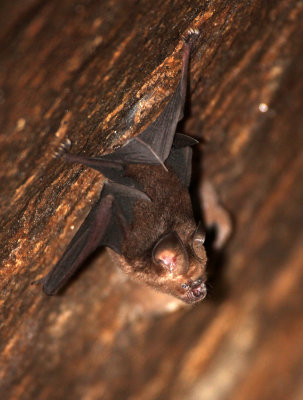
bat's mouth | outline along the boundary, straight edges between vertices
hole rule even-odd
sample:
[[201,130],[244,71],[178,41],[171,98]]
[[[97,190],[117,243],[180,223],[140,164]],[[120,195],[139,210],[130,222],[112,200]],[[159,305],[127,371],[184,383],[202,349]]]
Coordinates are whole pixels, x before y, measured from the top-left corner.
[[193,283],[187,293],[186,299],[185,301],[189,303],[194,303],[202,300],[206,297],[207,293],[207,289],[205,283],[201,283],[197,284]]

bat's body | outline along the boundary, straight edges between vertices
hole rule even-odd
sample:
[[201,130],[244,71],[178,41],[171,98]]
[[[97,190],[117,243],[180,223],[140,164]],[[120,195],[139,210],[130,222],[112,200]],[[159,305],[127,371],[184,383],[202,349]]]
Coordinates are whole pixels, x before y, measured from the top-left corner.
[[[166,171],[160,166],[151,166],[133,165],[126,169],[142,184],[143,191],[148,195],[151,201],[138,201],[134,208],[134,221],[133,225],[126,235],[122,250],[123,258],[120,267],[134,279],[143,281],[159,290],[169,293],[173,293],[177,282],[181,297],[183,293],[181,283],[190,281],[195,282],[199,279],[204,282],[205,278],[204,274],[201,270],[201,264],[206,263],[206,256],[203,252],[203,262],[199,261],[194,257],[190,268],[179,276],[172,271],[168,276],[161,274],[161,264],[156,267],[152,260],[151,251],[157,242],[165,233],[175,231],[183,243],[191,244],[197,227],[193,215],[191,201],[188,191],[174,172],[170,170]],[[191,255],[193,249],[186,249],[187,253]],[[170,248],[171,244],[169,240],[166,249]]]
[[[123,247],[123,253],[128,261],[139,258],[151,247],[164,232],[168,232],[173,227],[181,232],[189,226],[192,226],[194,231],[197,227],[193,218],[191,201],[188,192],[173,171],[166,171],[160,166],[152,166],[132,165],[127,168],[135,179],[142,184],[143,191],[147,194],[151,201],[141,201],[137,202],[134,208],[134,222],[132,227],[125,239]],[[141,235],[141,240],[138,240],[137,235]],[[136,242],[136,246],[132,245]]]
[[175,134],[176,125],[182,117],[185,97],[188,62],[190,50],[189,39],[194,32],[190,32],[189,38],[184,44],[182,76],[176,91],[171,99],[160,115],[146,130],[113,153],[97,158],[90,158],[80,155],[75,155],[66,151],[61,155],[70,162],[79,162],[99,171],[108,178],[101,192],[99,199],[76,234],[63,256],[54,268],[43,280],[43,289],[48,294],[55,294],[93,251],[100,246],[108,247],[120,268],[133,279],[142,281],[160,291],[171,294],[188,303],[192,303],[202,299],[206,296],[205,277],[206,254],[203,246],[204,234],[194,221],[190,197],[187,189],[190,181],[191,169],[191,147],[196,141],[182,134]]

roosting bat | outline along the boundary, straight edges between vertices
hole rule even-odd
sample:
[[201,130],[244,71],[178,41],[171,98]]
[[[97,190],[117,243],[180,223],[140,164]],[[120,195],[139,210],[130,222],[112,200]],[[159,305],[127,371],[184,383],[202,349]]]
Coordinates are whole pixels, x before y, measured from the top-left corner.
[[206,255],[204,247],[204,232],[200,224],[197,226],[194,219],[188,188],[190,181],[192,151],[190,147],[198,142],[187,136],[175,132],[178,121],[183,117],[183,107],[185,99],[191,36],[197,33],[190,30],[188,37],[184,42],[182,75],[176,91],[158,118],[136,137],[132,138],[122,147],[113,153],[93,158],[72,154],[64,147],[61,155],[69,162],[79,162],[102,173],[107,179],[101,192],[100,197],[75,235],[61,259],[50,272],[42,279],[44,292],[49,295],[56,294],[91,253],[99,246],[106,246],[121,269],[131,278],[145,283],[162,292],[173,295],[187,303],[192,303],[202,300],[206,295],[205,277]]

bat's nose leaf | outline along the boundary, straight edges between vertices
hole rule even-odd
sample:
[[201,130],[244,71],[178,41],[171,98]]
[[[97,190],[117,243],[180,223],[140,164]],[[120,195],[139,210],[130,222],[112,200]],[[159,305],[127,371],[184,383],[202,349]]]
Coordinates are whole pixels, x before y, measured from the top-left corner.
[[206,286],[203,282],[202,284],[200,283],[197,285],[196,286],[194,282],[191,289],[191,290],[194,297],[201,299],[204,299],[202,298],[206,297],[207,291]]
[[187,253],[184,247],[182,242],[176,232],[173,231],[168,233],[159,240],[154,247],[153,252],[153,258],[154,262],[162,265],[165,270],[174,276],[184,275],[188,270],[189,266],[189,262]]

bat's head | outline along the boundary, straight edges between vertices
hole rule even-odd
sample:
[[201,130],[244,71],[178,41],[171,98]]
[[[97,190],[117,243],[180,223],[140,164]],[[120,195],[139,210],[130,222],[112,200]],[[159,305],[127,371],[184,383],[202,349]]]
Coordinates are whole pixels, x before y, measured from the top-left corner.
[[187,303],[195,303],[204,299],[207,293],[205,282],[205,268],[207,259],[205,250],[203,245],[205,238],[204,232],[198,227],[196,230],[182,240],[176,231],[172,231],[161,237],[155,245],[152,252],[152,257],[156,273],[153,278],[153,286],[159,290],[173,295]]

